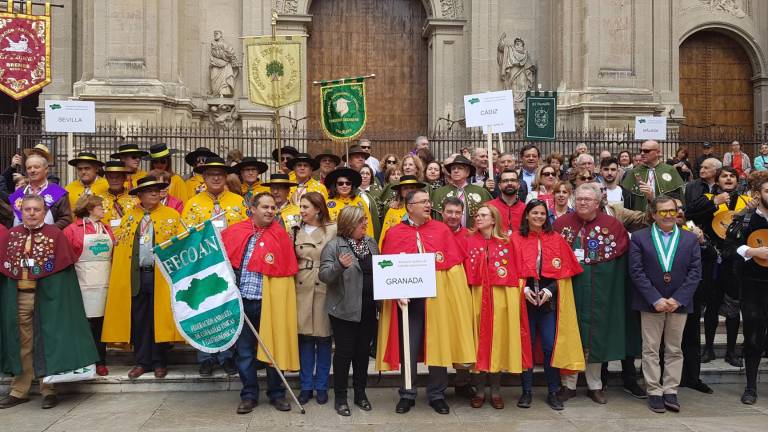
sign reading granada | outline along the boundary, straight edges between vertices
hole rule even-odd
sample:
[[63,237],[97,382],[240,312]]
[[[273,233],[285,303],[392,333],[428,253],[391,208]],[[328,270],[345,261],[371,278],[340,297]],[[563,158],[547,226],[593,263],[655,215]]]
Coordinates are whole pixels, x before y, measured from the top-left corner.
[[174,238],[169,245],[157,246],[154,251],[162,272],[171,287],[171,302],[174,319],[180,334],[196,349],[210,353],[224,351],[234,344],[242,330],[244,319],[242,302],[233,271],[225,252],[219,234],[209,219],[198,229],[192,229],[189,235],[181,239]]
[[12,12],[12,6],[14,2],[8,2],[9,6],[8,11],[0,13],[0,90],[17,100],[37,91],[51,82],[50,53],[51,49],[50,40],[50,6],[46,2],[45,15],[32,15]]

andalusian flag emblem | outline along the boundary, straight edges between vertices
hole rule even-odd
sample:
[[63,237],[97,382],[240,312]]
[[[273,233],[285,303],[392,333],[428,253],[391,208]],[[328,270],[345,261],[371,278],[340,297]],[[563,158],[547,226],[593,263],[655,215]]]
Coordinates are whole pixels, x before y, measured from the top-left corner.
[[350,140],[359,136],[364,130],[366,123],[366,108],[365,85],[362,78],[347,80],[335,81],[330,84],[322,82],[321,93],[321,123],[324,131],[331,139],[342,140]]
[[235,343],[243,327],[244,317],[241,297],[235,281],[235,276],[222,244],[219,234],[209,219],[197,228],[192,228],[189,235],[181,239],[175,238],[171,240],[169,245],[162,245],[155,247],[154,251],[162,272],[171,287],[171,301],[174,318],[178,329],[187,342],[200,351],[212,353],[226,350]]

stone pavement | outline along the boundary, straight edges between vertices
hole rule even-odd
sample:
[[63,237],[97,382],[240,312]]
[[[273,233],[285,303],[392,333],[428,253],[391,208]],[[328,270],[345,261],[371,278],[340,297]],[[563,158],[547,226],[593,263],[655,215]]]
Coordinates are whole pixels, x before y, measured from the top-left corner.
[[446,432],[474,430],[483,431],[569,432],[574,431],[606,432],[617,431],[743,431],[756,432],[766,430],[768,423],[768,385],[761,385],[762,397],[755,406],[742,405],[739,401],[742,385],[714,385],[714,395],[706,395],[682,388],[679,396],[683,409],[681,413],[654,414],[647,409],[645,402],[633,399],[615,387],[608,390],[608,405],[596,405],[583,395],[569,401],[565,410],[560,412],[551,411],[543,402],[544,387],[535,388],[534,407],[524,410],[514,407],[520,387],[503,387],[502,392],[508,408],[496,411],[487,404],[482,409],[472,409],[466,400],[454,398],[450,389],[447,398],[452,410],[449,415],[438,415],[431,410],[421,394],[415,407],[409,414],[399,415],[393,413],[398,394],[394,388],[374,388],[367,392],[375,409],[365,413],[352,405],[352,416],[344,418],[335,414],[332,397],[327,405],[321,407],[312,401],[306,406],[307,412],[304,416],[295,409],[288,413],[280,413],[264,402],[251,415],[236,415],[235,409],[239,400],[237,392],[170,392],[74,394],[63,396],[61,404],[52,410],[40,410],[40,396],[35,396],[32,401],[12,409],[0,411],[0,430],[4,432],[43,431],[110,431],[193,431],[197,432],[252,431],[334,431],[393,431]]

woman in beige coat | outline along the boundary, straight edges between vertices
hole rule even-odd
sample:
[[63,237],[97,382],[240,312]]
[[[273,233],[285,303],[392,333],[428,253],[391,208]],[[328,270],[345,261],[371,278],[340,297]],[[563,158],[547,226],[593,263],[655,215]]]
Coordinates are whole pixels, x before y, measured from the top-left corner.
[[299,342],[301,392],[298,399],[303,406],[312,398],[314,389],[318,404],[325,404],[328,399],[328,381],[331,364],[332,348],[331,328],[328,315],[325,310],[326,285],[318,279],[321,253],[327,242],[336,237],[336,225],[332,223],[323,196],[316,192],[308,192],[301,197],[300,204],[301,225],[293,229],[295,250],[299,268],[296,278],[296,288]]

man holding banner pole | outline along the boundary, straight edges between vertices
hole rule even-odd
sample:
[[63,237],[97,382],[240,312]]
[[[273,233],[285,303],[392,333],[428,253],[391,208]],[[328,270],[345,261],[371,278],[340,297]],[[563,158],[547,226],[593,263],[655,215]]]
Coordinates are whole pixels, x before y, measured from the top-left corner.
[[[235,270],[236,279],[242,298],[246,322],[252,331],[242,331],[236,343],[236,361],[243,387],[237,413],[244,414],[251,412],[258,403],[259,384],[257,376],[258,362],[267,363],[267,395],[271,403],[278,411],[289,411],[291,407],[285,396],[285,379],[279,369],[294,371],[299,370],[297,309],[294,276],[298,270],[292,242],[286,231],[275,219],[277,208],[274,197],[266,193],[258,193],[250,203],[251,219],[234,224],[222,232],[222,239],[229,260]],[[292,391],[288,388],[293,400],[301,407]]]
[[[383,239],[382,250],[384,254],[402,254],[435,253],[436,297],[383,301],[379,330],[376,365],[379,370],[401,369],[404,379],[396,412],[400,414],[408,412],[414,405],[417,393],[414,386],[417,375],[416,362],[422,360],[429,368],[427,391],[430,405],[438,414],[449,414],[449,408],[444,399],[444,392],[448,385],[447,367],[458,365],[465,367],[475,362],[475,348],[472,319],[472,302],[466,281],[466,276],[462,265],[465,255],[447,225],[430,219],[432,207],[427,192],[419,190],[410,192],[406,198],[407,216],[403,222],[391,228]],[[401,339],[409,342],[406,349]],[[404,321],[402,315],[408,316]]]

